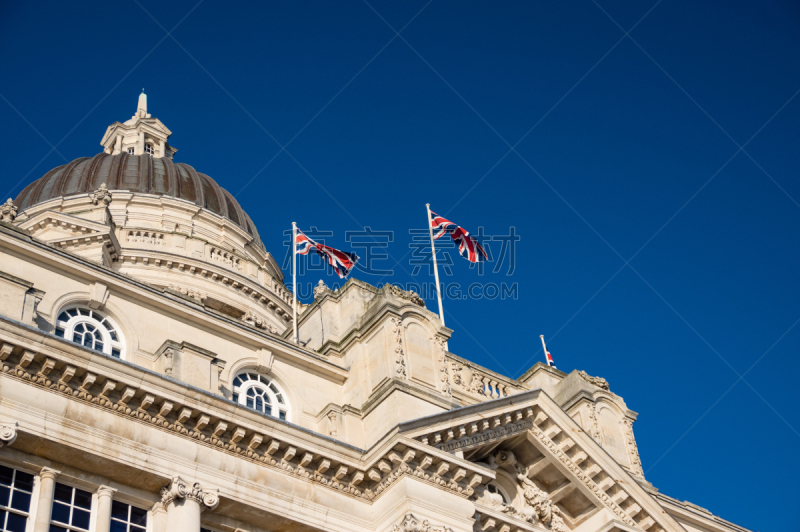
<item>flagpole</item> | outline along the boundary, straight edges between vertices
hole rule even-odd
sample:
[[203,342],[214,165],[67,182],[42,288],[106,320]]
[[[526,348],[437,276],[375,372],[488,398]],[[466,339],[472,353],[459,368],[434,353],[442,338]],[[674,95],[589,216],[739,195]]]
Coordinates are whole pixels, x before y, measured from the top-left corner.
[[432,229],[431,218],[430,204],[426,204],[427,214],[427,225],[428,225],[433,258],[435,282],[437,291],[438,305],[441,324],[445,326],[442,300],[439,282],[437,259]]
[[543,347],[544,354],[545,356],[545,360],[548,366],[550,365],[549,362],[547,354],[546,343],[545,345],[544,335],[540,335],[540,337]]
[[293,259],[292,271],[293,281],[293,324],[294,340],[296,344],[299,344],[299,332],[297,329],[297,291],[296,276],[297,260],[296,256],[297,252],[296,236],[297,230],[296,223],[292,221],[292,237]]

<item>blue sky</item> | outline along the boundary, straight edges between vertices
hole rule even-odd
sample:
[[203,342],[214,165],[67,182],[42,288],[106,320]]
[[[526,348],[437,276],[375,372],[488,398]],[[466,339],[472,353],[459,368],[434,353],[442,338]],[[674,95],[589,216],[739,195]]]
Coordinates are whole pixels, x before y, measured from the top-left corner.
[[[796,521],[780,509],[793,508],[798,462],[787,458],[800,448],[800,414],[794,404],[800,343],[798,266],[800,129],[800,8],[795,2],[566,0],[561,2],[361,1],[233,4],[226,2],[8,2],[0,3],[0,152],[3,194],[14,197],[24,185],[67,160],[96,154],[107,124],[131,118],[142,86],[147,89],[151,112],[171,128],[177,158],[208,174],[233,193],[255,221],[267,247],[280,261],[285,251],[283,231],[292,223],[334,232],[327,243],[347,250],[346,231],[393,231],[394,238],[375,268],[395,270],[389,277],[355,272],[365,282],[431,282],[426,273],[411,277],[412,229],[424,229],[424,203],[474,233],[519,235],[513,273],[508,275],[508,254],[499,273],[477,271],[455,254],[447,283],[516,286],[518,298],[447,299],[444,303],[453,352],[515,378],[542,357],[538,334],[544,334],[560,370],[582,369],[605,378],[640,416],[634,427],[647,478],[665,494],[691,501],[752,530],[796,530]],[[335,282],[337,278],[312,270],[301,280]]]

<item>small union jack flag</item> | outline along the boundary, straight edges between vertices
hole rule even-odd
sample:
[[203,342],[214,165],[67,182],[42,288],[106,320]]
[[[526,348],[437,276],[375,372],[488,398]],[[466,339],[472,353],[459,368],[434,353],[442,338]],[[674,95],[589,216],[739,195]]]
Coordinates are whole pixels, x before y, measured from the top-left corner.
[[295,247],[297,255],[307,255],[312,249],[320,255],[330,265],[340,278],[346,278],[355,266],[359,258],[356,254],[342,251],[336,249],[316,242],[309,238],[297,228],[297,233],[295,241]]
[[540,337],[543,347],[544,352],[546,357],[546,361],[548,366],[553,368],[557,368],[552,357],[549,351],[547,350],[544,338],[544,335],[540,335]]
[[430,223],[433,231],[433,238],[438,239],[446,234],[450,234],[451,238],[457,243],[460,255],[473,263],[482,262],[488,260],[488,256],[486,252],[476,239],[469,234],[466,230],[450,221],[430,211],[431,215]]
[[556,366],[551,355],[549,351],[545,351],[546,355],[546,358],[548,366],[555,368],[556,368]]

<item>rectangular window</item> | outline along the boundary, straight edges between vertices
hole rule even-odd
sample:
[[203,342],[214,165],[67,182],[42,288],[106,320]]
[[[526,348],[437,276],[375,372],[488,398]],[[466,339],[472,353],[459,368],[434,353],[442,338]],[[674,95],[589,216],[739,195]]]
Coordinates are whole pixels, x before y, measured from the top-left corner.
[[56,482],[51,520],[49,532],[84,531],[89,530],[92,494],[89,492],[61,484]]
[[134,149],[135,148],[131,147],[129,148],[128,149],[128,154],[133,155],[134,153]]
[[152,145],[150,144],[146,144],[145,147],[145,152],[148,154],[153,155],[154,153],[154,149]]
[[0,530],[8,532],[25,532],[28,518],[33,487],[33,475],[0,465]]
[[110,528],[110,532],[146,532],[147,520],[147,511],[118,501],[112,501],[112,516]]

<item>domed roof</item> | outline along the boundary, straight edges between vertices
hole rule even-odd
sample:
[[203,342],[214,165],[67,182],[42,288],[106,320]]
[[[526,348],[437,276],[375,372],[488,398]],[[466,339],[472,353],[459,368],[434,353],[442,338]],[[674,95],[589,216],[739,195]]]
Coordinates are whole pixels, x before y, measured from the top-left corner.
[[50,171],[29,185],[19,194],[14,202],[20,211],[54,198],[91,193],[104,183],[110,191],[121,190],[174,197],[188,201],[228,219],[245,230],[254,237],[254,244],[265,249],[253,222],[230,193],[222,188],[210,177],[183,163],[174,163],[172,159],[147,155],[131,155],[124,153],[113,155],[102,153],[90,158],[80,158]]

